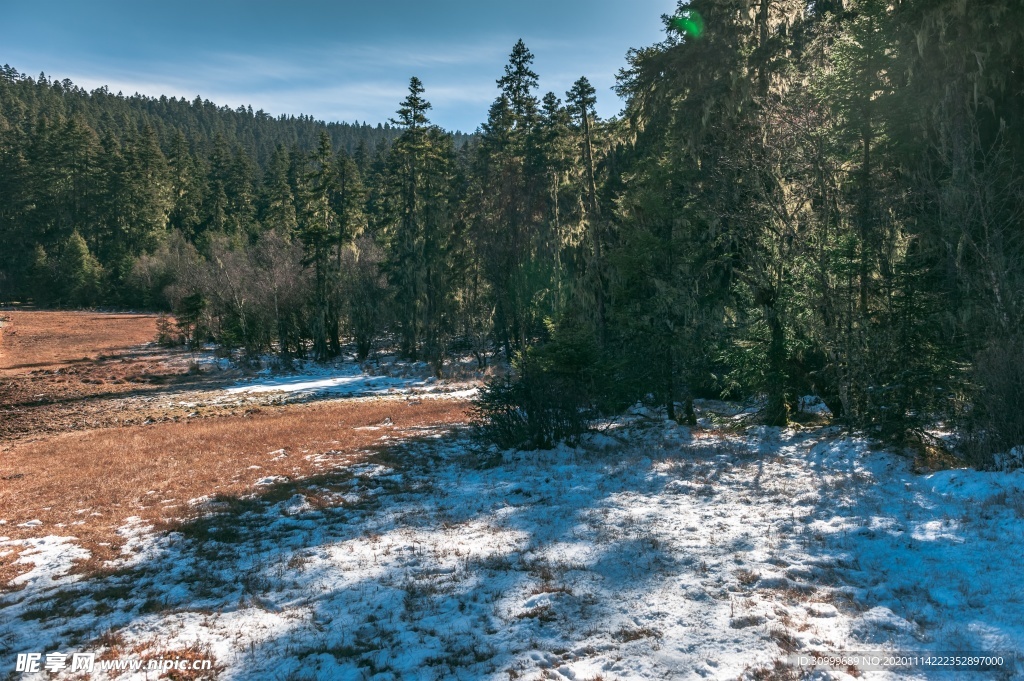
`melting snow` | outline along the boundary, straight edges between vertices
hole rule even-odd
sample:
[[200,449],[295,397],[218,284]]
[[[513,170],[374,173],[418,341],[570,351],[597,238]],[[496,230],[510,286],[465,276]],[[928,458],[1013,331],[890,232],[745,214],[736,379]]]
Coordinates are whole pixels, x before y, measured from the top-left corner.
[[224,390],[227,396],[267,393],[282,393],[299,396],[354,397],[399,394],[412,394],[426,398],[471,399],[479,392],[476,387],[467,388],[463,385],[438,383],[433,377],[374,375],[367,373],[357,364],[352,363],[331,366],[303,363],[300,372],[289,374],[275,374],[265,371],[259,379],[246,381]]
[[268,377],[226,389],[227,394],[278,392],[310,394],[327,393],[334,395],[361,395],[378,394],[410,389],[424,384],[423,380],[369,375],[362,371],[358,365],[345,365],[336,368],[311,366],[299,374]]
[[[917,477],[906,461],[827,428],[795,432],[751,427],[744,436],[711,433],[638,418],[636,424],[588,439],[580,449],[474,454],[470,442],[437,440],[408,445],[389,467],[375,464],[356,466],[303,495],[275,496],[272,477],[261,480],[267,501],[197,523],[188,533],[158,534],[133,523],[124,529],[133,551],[122,574],[76,581],[64,576],[77,550],[70,538],[45,537],[21,558],[36,563],[22,590],[0,596],[0,651],[100,650],[99,635],[114,629],[126,647],[147,642],[180,649],[197,640],[209,643],[226,678],[421,679],[652,679],[734,679],[770,668],[790,650],[819,652],[868,650],[1000,652],[1018,666],[1011,676],[976,674],[970,678],[1009,678],[1024,671],[1024,592],[1019,559],[1024,550],[1024,474],[949,471]],[[868,673],[869,678],[959,678],[919,671]],[[816,678],[852,679],[847,673],[818,671]]]

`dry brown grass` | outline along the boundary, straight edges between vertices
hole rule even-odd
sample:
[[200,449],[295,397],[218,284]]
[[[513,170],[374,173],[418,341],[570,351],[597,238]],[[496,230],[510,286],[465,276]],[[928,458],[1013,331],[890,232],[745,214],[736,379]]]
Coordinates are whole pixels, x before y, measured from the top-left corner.
[[2,338],[0,342],[0,452],[5,452],[14,441],[66,432],[180,418],[188,414],[159,409],[145,399],[128,404],[118,399],[161,395],[169,391],[204,390],[237,378],[240,371],[190,372],[190,356],[183,349],[168,349],[143,344],[153,341],[156,317],[145,315],[18,311],[0,313]]
[[[206,403],[210,398],[211,392],[233,382],[244,374],[238,370],[213,370],[192,374],[171,356],[98,361],[52,372],[40,370],[24,376],[0,377],[0,453],[6,452],[16,441],[51,436],[67,432],[182,419],[193,413],[205,417],[237,414],[244,410],[235,408],[237,404]],[[202,406],[186,407],[182,405],[197,403]]]
[[99,356],[117,355],[154,340],[156,336],[156,316],[148,315],[81,312],[28,311],[11,311],[1,313],[7,320],[0,335],[0,374],[24,373],[36,369],[52,369],[94,359]]
[[215,655],[209,645],[198,640],[186,646],[177,648],[161,648],[149,643],[143,643],[136,645],[132,651],[132,656],[142,660],[143,668],[147,668],[151,662],[155,662],[159,665],[163,660],[180,660],[186,662],[188,666],[196,662],[208,661],[210,665],[210,670],[180,670],[174,669],[151,672],[160,679],[168,679],[172,681],[196,681],[219,678],[225,669],[225,665],[218,663]]
[[917,434],[912,434],[910,441],[907,446],[907,452],[913,456],[915,473],[928,474],[936,471],[960,468],[965,465],[963,460],[959,458],[944,445],[940,440]]
[[618,630],[613,636],[626,643],[649,638],[661,639],[664,635],[659,631],[650,627],[633,628],[623,627]]
[[733,572],[739,582],[739,583],[745,586],[751,586],[760,580],[760,574],[755,571],[747,569],[739,569]]
[[[187,502],[198,497],[218,495],[238,496],[251,493],[257,480],[271,475],[298,478],[324,472],[325,467],[348,465],[372,455],[373,450],[389,440],[421,436],[426,428],[442,428],[467,421],[468,403],[445,400],[406,401],[396,398],[297,405],[273,411],[256,411],[250,415],[68,433],[40,442],[16,443],[5,451],[0,466],[0,518],[7,521],[2,533],[16,539],[51,534],[74,537],[94,554],[89,567],[98,567],[118,554],[122,540],[116,531],[131,516],[141,517],[144,522],[160,526],[197,512]],[[0,585],[31,566],[15,565],[16,555],[0,557]],[[315,460],[317,453],[333,452],[327,463]],[[30,520],[42,520],[42,527],[17,527]],[[283,448],[288,456],[271,455]]]

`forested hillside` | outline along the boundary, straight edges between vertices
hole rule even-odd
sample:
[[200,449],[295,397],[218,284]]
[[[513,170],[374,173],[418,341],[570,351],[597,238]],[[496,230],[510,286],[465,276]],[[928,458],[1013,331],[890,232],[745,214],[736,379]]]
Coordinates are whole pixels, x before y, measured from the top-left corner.
[[544,446],[579,433],[590,419],[642,400],[663,405],[671,418],[689,419],[694,396],[763,396],[765,422],[785,425],[801,395],[817,394],[846,422],[900,440],[942,420],[961,427],[965,452],[979,460],[1024,442],[1024,419],[1017,405],[1024,378],[1024,6],[1007,0],[691,0],[666,19],[665,40],[630,52],[617,83],[627,104],[620,118],[600,121],[593,110],[597,94],[585,77],[564,93],[540,94],[531,51],[520,40],[497,81],[496,98],[476,135],[451,134],[430,123],[429,89],[415,77],[393,120],[382,126],[332,124],[165,98],[124,97],[5,70],[0,81],[0,298],[54,306],[128,306],[173,311],[185,343],[212,339],[251,358],[273,351],[283,358],[331,359],[350,338],[363,358],[385,341],[441,370],[453,353],[474,353],[482,366],[500,355],[515,369],[486,390],[479,409],[501,444]]

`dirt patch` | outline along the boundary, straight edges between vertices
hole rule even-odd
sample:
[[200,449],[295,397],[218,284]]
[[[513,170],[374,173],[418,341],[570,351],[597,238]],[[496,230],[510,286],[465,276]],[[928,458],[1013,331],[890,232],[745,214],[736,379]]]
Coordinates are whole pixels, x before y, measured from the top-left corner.
[[[364,460],[382,446],[404,438],[423,436],[429,430],[447,428],[466,421],[470,404],[458,401],[381,398],[296,405],[272,411],[257,410],[242,416],[116,428],[56,436],[41,442],[22,442],[9,447],[0,463],[0,519],[7,521],[2,533],[16,540],[47,535],[73,536],[94,555],[90,563],[94,568],[117,556],[125,540],[116,531],[135,515],[145,523],[161,526],[204,510],[188,502],[199,497],[222,495],[239,496],[253,492],[262,479],[299,479]],[[16,554],[0,557],[0,584],[5,584],[32,566],[16,564]]]

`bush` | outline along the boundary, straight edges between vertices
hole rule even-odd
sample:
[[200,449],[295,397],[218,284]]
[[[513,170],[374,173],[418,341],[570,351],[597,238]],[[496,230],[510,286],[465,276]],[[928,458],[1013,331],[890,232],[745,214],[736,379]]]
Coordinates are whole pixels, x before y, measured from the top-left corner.
[[579,437],[588,431],[593,420],[600,415],[604,385],[602,379],[601,364],[596,344],[588,330],[554,330],[550,342],[523,352],[513,363],[513,373],[493,380],[483,389],[475,407],[474,422],[479,436],[504,448],[549,449],[560,441],[577,442]]
[[1024,337],[1012,337],[994,342],[977,356],[974,371],[976,387],[967,421],[966,453],[975,465],[988,468],[996,464],[996,453],[1005,452],[1024,446],[1024,411],[1019,402],[1024,392]]
[[144,254],[135,259],[127,278],[126,296],[130,304],[151,310],[169,311],[178,308],[182,303],[183,299],[198,292],[203,286],[203,259],[195,247],[178,231],[172,231],[152,254]]
[[156,321],[157,336],[156,341],[158,345],[166,347],[172,347],[178,345],[180,340],[178,336],[175,332],[175,326],[171,319],[168,315],[161,313],[158,317]]

